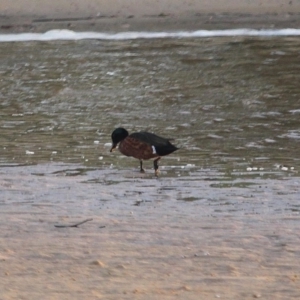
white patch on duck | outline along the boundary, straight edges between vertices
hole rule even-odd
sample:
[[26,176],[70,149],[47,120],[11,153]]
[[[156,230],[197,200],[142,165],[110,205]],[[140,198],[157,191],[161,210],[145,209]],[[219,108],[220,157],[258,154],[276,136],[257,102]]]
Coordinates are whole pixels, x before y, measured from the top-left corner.
[[155,147],[155,146],[152,145],[152,148],[153,154],[157,154]]

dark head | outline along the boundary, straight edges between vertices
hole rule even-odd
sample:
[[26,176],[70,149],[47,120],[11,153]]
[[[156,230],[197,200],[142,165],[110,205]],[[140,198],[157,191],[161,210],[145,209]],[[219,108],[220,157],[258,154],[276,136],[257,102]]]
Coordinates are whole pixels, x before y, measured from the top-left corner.
[[128,131],[126,129],[122,128],[118,128],[113,131],[111,136],[112,140],[112,148],[110,149],[110,153],[111,152],[117,147],[118,143],[125,139],[128,135]]

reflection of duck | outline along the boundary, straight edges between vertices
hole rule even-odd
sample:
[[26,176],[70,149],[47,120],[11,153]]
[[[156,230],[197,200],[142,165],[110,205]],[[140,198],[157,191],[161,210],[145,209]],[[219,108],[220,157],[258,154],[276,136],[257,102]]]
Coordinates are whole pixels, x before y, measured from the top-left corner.
[[143,164],[143,160],[151,159],[152,158],[156,158],[154,161],[154,165],[155,175],[158,176],[158,161],[161,157],[169,154],[179,149],[176,146],[172,145],[169,140],[158,136],[152,133],[146,132],[139,132],[133,133],[129,135],[128,131],[123,128],[118,128],[113,131],[111,136],[112,140],[112,147],[110,151],[111,152],[119,145],[119,149],[121,153],[127,156],[131,156],[140,160],[140,171],[144,173]]

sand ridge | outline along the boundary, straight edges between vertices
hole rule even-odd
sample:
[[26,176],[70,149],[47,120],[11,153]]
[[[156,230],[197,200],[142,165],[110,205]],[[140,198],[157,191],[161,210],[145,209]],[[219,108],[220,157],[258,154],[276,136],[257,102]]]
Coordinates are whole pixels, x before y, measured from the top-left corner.
[[300,5],[299,1],[280,0],[254,0],[250,1],[244,0],[228,0],[224,1],[216,0],[184,0],[186,1],[178,0],[125,0],[121,1],[95,0],[88,0],[84,1],[78,0],[55,0],[51,1],[45,0],[19,0],[11,1],[1,1],[0,10],[2,15],[9,15],[20,16],[24,15],[31,16],[37,15],[42,16],[84,16],[106,15],[123,16],[140,16],[166,14],[181,15],[195,13],[245,13],[256,14],[275,13],[279,14],[300,12]]
[[199,1],[191,0],[165,0],[159,1],[145,0],[141,1],[137,0],[112,1],[104,0],[100,1],[94,0],[83,1],[79,0],[46,1],[34,0],[21,0],[11,1],[5,0],[0,2],[0,32],[43,32],[51,29],[66,28],[78,31],[124,31],[129,30],[133,31],[148,30],[152,31],[163,30],[193,30],[200,29],[249,27],[254,28],[271,28],[275,27],[286,28],[295,28],[300,26],[300,2],[284,0],[255,0],[251,1],[243,0],[230,0],[226,1],[212,0],[203,0]]

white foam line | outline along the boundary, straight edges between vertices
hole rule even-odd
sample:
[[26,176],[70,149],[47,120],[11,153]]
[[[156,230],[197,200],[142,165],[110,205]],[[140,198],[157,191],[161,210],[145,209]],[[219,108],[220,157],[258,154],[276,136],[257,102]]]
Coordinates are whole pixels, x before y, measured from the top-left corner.
[[247,36],[300,36],[300,29],[268,29],[264,30],[246,29],[230,29],[228,30],[205,30],[189,31],[167,32],[123,32],[111,34],[110,33],[92,32],[76,32],[69,30],[51,30],[44,33],[31,33],[9,34],[0,34],[0,42],[13,42],[36,41],[66,40],[80,40],[85,39],[108,40],[122,40],[145,39],[170,38],[189,38],[214,37]]

